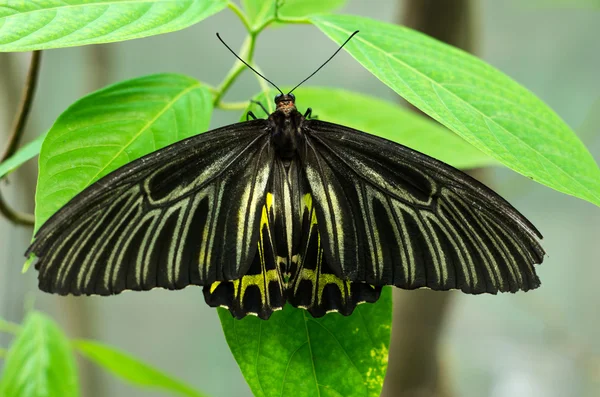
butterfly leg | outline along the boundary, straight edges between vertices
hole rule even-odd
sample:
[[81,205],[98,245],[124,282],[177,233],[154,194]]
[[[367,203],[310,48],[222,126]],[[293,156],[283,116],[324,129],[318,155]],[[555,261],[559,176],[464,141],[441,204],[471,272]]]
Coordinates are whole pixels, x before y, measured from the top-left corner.
[[318,116],[316,115],[313,116],[312,113],[312,108],[308,108],[305,113],[304,116],[306,119],[318,119]]
[[265,113],[268,116],[270,113],[266,108],[261,102],[255,100],[251,100],[250,102],[258,105]]
[[257,118],[252,111],[249,111],[246,116],[246,121],[249,121],[250,119],[254,120],[258,119]]

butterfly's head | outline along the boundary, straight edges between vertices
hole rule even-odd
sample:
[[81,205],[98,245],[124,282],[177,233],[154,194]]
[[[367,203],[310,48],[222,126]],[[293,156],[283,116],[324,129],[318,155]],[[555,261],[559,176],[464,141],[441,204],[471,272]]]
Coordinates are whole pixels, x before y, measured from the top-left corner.
[[296,110],[295,101],[295,96],[290,93],[288,94],[279,94],[275,96],[274,101],[276,105],[277,110],[280,110],[287,114],[292,111]]

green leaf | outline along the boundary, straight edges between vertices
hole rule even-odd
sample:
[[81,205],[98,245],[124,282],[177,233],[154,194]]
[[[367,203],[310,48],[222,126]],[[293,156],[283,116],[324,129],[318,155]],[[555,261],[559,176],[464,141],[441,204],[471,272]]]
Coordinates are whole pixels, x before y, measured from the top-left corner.
[[158,74],[125,81],[92,93],[71,105],[57,120],[50,130],[42,146],[39,161],[39,172],[36,196],[36,230],[57,210],[90,184],[119,167],[135,159],[173,143],[205,131],[209,125],[212,108],[212,99],[208,88],[190,77],[172,74]]
[[583,144],[566,124],[544,103],[530,92],[508,77],[476,57],[410,29],[355,16],[328,15],[310,18],[315,25],[336,42],[341,44],[355,30],[360,30],[359,34],[349,42],[345,49],[368,70],[412,104],[456,133],[485,153],[525,176],[560,191],[600,205],[600,170]]
[[254,395],[258,397],[283,396],[308,397],[316,396],[325,397],[380,396],[387,366],[392,314],[391,288],[385,287],[378,302],[374,304],[365,303],[357,307],[351,316],[345,317],[337,313],[331,313],[321,318],[314,318],[304,310],[287,305],[283,310],[276,312],[266,321],[250,316],[238,321],[225,309],[219,307],[218,311],[227,342],[240,368]]
[[21,148],[12,156],[0,164],[0,179],[6,176],[26,162],[39,154],[43,141],[48,133],[44,133],[36,138],[36,139],[28,143]]
[[321,0],[241,0],[252,28],[256,28],[275,15],[275,5],[277,1],[280,1],[279,16],[289,18],[301,18],[312,15],[330,12],[344,5],[348,0],[331,0],[325,1]]
[[227,0],[63,0],[25,1],[0,0],[0,51],[25,51],[114,42],[161,34],[183,29],[200,21],[224,9],[227,5]]
[[325,14],[335,10],[343,6],[348,0],[330,0],[326,1],[320,0],[284,0],[279,10],[279,15],[283,17],[296,18],[302,18],[310,15],[321,14]]
[[134,385],[144,387],[163,390],[185,396],[196,397],[204,397],[206,395],[194,389],[183,382],[163,373],[157,369],[113,347],[89,340],[77,340],[73,342],[74,347],[85,357],[123,380]]
[[246,12],[246,15],[251,26],[255,28],[261,25],[268,19],[274,16],[275,8],[275,3],[277,0],[270,1],[260,0],[242,0],[241,2]]
[[[299,109],[303,114],[307,107],[311,107],[314,114],[321,120],[348,126],[407,146],[436,158],[458,168],[472,168],[498,164],[497,162],[442,126],[422,116],[399,105],[361,94],[345,90],[326,88],[301,87],[294,91]],[[273,91],[266,94],[260,94],[254,98],[273,109],[273,98],[277,92]],[[259,117],[263,117],[264,113],[257,104],[253,104],[248,108]],[[247,110],[243,115],[244,121]]]
[[0,387],[0,396],[21,397],[75,397],[79,395],[77,381],[77,374],[74,359],[69,342],[66,337],[54,322],[42,313],[32,311],[27,317],[19,334],[12,344],[7,355]]

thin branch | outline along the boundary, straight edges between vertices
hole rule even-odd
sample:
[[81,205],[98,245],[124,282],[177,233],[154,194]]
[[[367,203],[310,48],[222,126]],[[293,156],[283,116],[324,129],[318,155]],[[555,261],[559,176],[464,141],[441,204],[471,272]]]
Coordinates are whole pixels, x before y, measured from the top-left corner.
[[[20,144],[29,115],[35,91],[37,85],[41,60],[41,51],[33,51],[31,59],[28,73],[23,90],[22,98],[16,116],[12,131],[9,137],[8,145],[0,160],[1,163],[12,156],[16,151]],[[0,193],[0,212],[13,223],[28,226],[33,226],[35,217],[31,214],[19,212],[10,208]]]
[[35,223],[35,218],[33,214],[16,211],[9,207],[0,191],[0,213],[10,221],[15,224],[26,226],[33,227]]
[[247,17],[243,11],[234,3],[230,1],[228,4],[228,6],[239,18],[242,23],[245,27],[249,33],[252,29]]
[[17,116],[13,125],[12,132],[9,138],[9,143],[0,161],[1,163],[14,154],[19,146],[29,114],[33,100],[34,93],[36,88],[39,74],[39,68],[41,60],[41,51],[34,51],[31,58],[29,70],[23,90],[22,97]]
[[225,102],[221,101],[215,105],[215,107],[224,110],[242,110],[246,109],[249,105],[249,101],[233,102]]

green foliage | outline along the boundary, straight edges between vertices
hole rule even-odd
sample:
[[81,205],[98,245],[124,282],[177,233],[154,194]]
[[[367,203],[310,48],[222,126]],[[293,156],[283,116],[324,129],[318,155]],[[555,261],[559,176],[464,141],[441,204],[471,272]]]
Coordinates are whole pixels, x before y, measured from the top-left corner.
[[[474,168],[498,164],[494,160],[443,127],[399,105],[362,94],[344,90],[329,88],[300,87],[294,93],[298,99],[298,109],[303,114],[307,107],[311,107],[319,119],[347,126],[376,135],[407,146],[441,160],[458,168]],[[267,106],[272,104],[276,91],[271,91],[259,95],[254,98]],[[258,118],[265,113],[257,104],[253,104],[241,115],[244,121],[247,111],[251,109]]]
[[224,9],[227,5],[227,0],[147,0],[143,1],[133,0],[46,0],[42,2],[5,0],[0,0],[0,51],[26,51],[122,41],[176,31],[192,25]]
[[347,51],[368,70],[409,102],[459,135],[483,152],[497,159],[510,168],[538,182],[560,191],[600,205],[600,170],[583,144],[566,124],[544,103],[529,91],[493,67],[465,52],[407,28],[355,16],[328,15],[311,18],[314,24],[337,43],[341,43],[355,30],[362,31],[346,47]]
[[[600,205],[600,171],[585,148],[565,123],[533,94],[481,60],[409,29],[354,16],[328,15],[346,1],[287,0],[278,8],[279,18],[275,16],[275,1],[241,0],[245,11],[225,0],[79,0],[31,2],[0,1],[0,51],[22,51],[128,40],[182,29],[228,7],[238,15],[249,32],[242,54],[251,63],[257,34],[272,24],[312,23],[339,44],[358,28],[360,32],[345,49],[373,74],[407,100],[463,138],[450,134],[446,129],[396,105],[360,94],[328,88],[303,88],[296,90],[300,109],[310,106],[319,118],[363,130],[406,145],[459,167],[475,167],[493,164],[494,158],[516,171],[550,187]],[[243,68],[237,63],[218,87],[213,89],[191,78],[172,74],[152,75],[122,82],[93,93],[71,105],[58,119],[47,135],[27,145],[0,166],[0,178],[37,154],[41,144],[39,177],[36,198],[36,229],[61,206],[87,186],[121,165],[169,144],[207,130],[213,106],[242,110],[246,105],[221,103],[222,98]],[[391,294],[387,288],[377,304],[361,304],[349,318],[333,313],[319,319],[289,306],[266,322],[252,317],[237,321],[225,310],[218,311],[228,343],[248,383],[257,396],[374,396],[380,393],[386,369],[391,321]],[[76,377],[70,345],[60,330],[44,315],[33,312],[8,353],[0,391],[5,396],[77,396]],[[76,341],[75,346],[85,356],[130,383],[189,396],[202,396],[199,392],[116,349],[90,341]],[[272,107],[272,91],[257,97]],[[258,116],[263,112],[253,105],[250,109]]]
[[74,347],[86,358],[102,367],[116,376],[127,382],[137,386],[164,390],[179,395],[191,397],[202,397],[206,395],[199,392],[179,380],[173,378],[129,355],[118,350],[113,347],[89,340],[77,340],[73,342]]
[[38,155],[40,151],[42,143],[45,140],[46,134],[44,133],[18,150],[15,154],[0,164],[0,179],[4,178],[5,176],[9,174],[13,171],[18,168],[24,163]]
[[287,305],[282,311],[274,313],[267,322],[250,316],[240,320],[235,320],[226,309],[218,309],[225,336],[240,367],[255,396],[379,396],[383,385],[387,363],[391,326],[391,289],[386,286],[378,303],[359,305],[351,316],[345,317],[338,313],[331,313],[321,318],[314,318],[304,310]]
[[175,142],[205,131],[208,127],[212,110],[210,91],[196,80],[185,76],[170,74],[158,74],[124,81],[91,94],[77,101],[60,116],[50,130],[42,146],[39,162],[40,166],[36,196],[36,229],[58,209],[86,187],[111,171],[137,158]]
[[206,395],[192,388],[181,381],[163,373],[157,369],[113,347],[87,340],[69,341],[58,325],[45,315],[33,310],[27,317],[22,327],[0,320],[0,331],[10,332],[18,335],[8,351],[0,384],[0,397],[77,397],[79,394],[74,354],[72,346],[88,359],[131,384],[165,391],[171,394],[192,397],[205,397]]
[[346,0],[330,0],[326,1],[318,0],[288,0],[284,1],[280,0],[270,1],[258,0],[242,0],[241,2],[246,12],[251,27],[255,29],[262,25],[267,21],[273,18],[276,8],[276,2],[279,1],[280,6],[278,12],[281,17],[294,18],[301,18],[310,15],[330,12],[340,7],[346,3]]
[[21,397],[77,397],[79,394],[77,382],[77,373],[74,359],[69,342],[66,337],[54,322],[46,316],[38,312],[33,312],[28,315],[19,334],[13,342],[8,352],[0,385],[0,396]]

